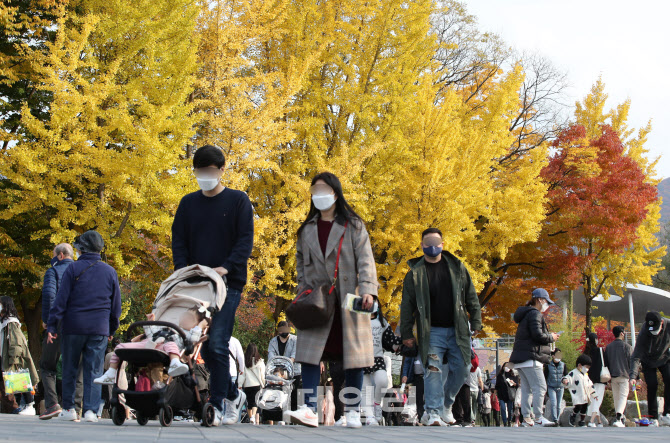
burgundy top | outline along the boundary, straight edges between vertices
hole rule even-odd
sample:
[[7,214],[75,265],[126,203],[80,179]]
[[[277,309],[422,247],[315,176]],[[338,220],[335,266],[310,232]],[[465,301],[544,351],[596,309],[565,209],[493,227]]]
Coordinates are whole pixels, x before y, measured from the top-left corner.
[[322,252],[325,257],[329,235],[332,229],[333,225],[333,221],[323,221],[320,217],[317,222],[318,234],[319,241]]
[[[341,316],[338,300],[334,314],[333,323],[322,356],[322,360],[341,360],[343,355],[342,328]],[[322,252],[325,258],[327,246],[329,236],[333,226],[333,222],[324,221],[319,218],[317,222],[319,244]]]

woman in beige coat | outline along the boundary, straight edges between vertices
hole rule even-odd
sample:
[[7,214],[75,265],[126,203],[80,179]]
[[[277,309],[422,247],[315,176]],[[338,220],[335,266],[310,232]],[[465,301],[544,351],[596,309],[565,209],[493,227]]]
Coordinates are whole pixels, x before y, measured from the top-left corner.
[[320,375],[320,361],[325,360],[343,360],[345,372],[345,385],[351,392],[345,394],[346,423],[348,427],[361,427],[359,408],[364,367],[373,366],[373,347],[369,315],[354,313],[341,307],[343,299],[348,293],[361,295],[364,309],[370,309],[376,300],[378,286],[376,269],[369,238],[364,223],[346,202],[339,179],[335,175],[326,172],[315,176],[312,181],[312,202],[308,216],[297,232],[297,249],[296,258],[298,293],[332,282],[334,278],[339,244],[343,237],[337,282],[338,297],[334,316],[322,327],[297,331],[296,360],[302,364],[302,374],[303,388],[306,394],[306,404],[290,415],[295,423],[315,427],[319,424],[316,413],[316,391]]

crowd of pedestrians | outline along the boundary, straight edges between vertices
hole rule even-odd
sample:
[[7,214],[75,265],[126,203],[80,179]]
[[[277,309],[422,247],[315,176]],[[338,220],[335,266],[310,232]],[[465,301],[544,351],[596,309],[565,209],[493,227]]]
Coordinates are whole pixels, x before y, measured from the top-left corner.
[[[608,382],[613,392],[615,414],[613,426],[624,426],[629,388],[636,386],[641,371],[649,392],[649,412],[654,424],[670,424],[670,332],[668,321],[655,312],[648,313],[634,349],[624,342],[623,327],[613,328],[614,341],[603,349],[594,333],[587,335],[583,354],[574,362],[565,362],[555,344],[560,335],[550,331],[544,316],[554,303],[545,289],[534,289],[527,304],[518,308],[513,317],[517,325],[513,351],[495,374],[483,373],[473,349],[473,338],[482,328],[481,310],[475,287],[464,263],[445,248],[441,230],[430,227],[419,234],[421,255],[408,261],[409,269],[403,281],[398,331],[393,331],[377,298],[379,286],[373,249],[364,221],[347,202],[340,180],[327,171],[312,177],[309,209],[296,234],[296,293],[310,301],[330,286],[332,312],[325,322],[292,332],[286,321],[277,324],[277,333],[268,344],[267,362],[259,352],[259,343],[249,343],[245,351],[232,333],[239,301],[247,281],[247,263],[253,249],[254,219],[252,204],[245,193],[222,185],[226,162],[222,149],[209,145],[195,151],[192,168],[200,189],[181,198],[172,227],[172,248],[175,271],[194,264],[210,267],[227,282],[226,302],[211,318],[195,308],[192,323],[179,326],[192,334],[198,328],[210,327],[206,336],[196,335],[193,342],[202,345],[203,362],[209,374],[208,399],[214,409],[213,426],[236,424],[246,415],[250,423],[293,424],[314,427],[329,423],[353,428],[402,423],[470,427],[478,422],[486,426],[556,426],[561,420],[565,389],[571,398],[570,426],[603,426],[600,410]],[[39,364],[44,405],[38,418],[96,422],[101,415],[102,385],[115,382],[117,371],[124,371],[113,354],[104,363],[107,347],[120,324],[121,296],[116,271],[102,259],[104,240],[97,231],[87,231],[77,238],[73,247],[61,243],[54,248],[52,265],[45,274],[42,296],[42,321],[46,332]],[[2,372],[28,368],[34,385],[39,381],[12,299],[0,297]],[[259,400],[266,384],[266,369],[276,357],[286,357],[292,366],[290,407],[275,417]],[[12,413],[37,415],[33,393],[11,397]],[[391,369],[385,351],[404,355],[399,389],[391,391]],[[179,352],[171,342],[159,348],[171,356],[170,376],[184,374]],[[665,384],[663,413],[659,415],[656,394],[659,371]],[[57,373],[62,364],[60,404]],[[345,301],[356,296],[355,309]],[[413,408],[414,419],[404,412]]]

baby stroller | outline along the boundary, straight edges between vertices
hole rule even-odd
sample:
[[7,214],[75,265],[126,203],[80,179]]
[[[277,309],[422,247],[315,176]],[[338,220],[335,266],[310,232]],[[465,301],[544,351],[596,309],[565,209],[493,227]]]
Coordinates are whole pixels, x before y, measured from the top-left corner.
[[262,420],[272,419],[277,416],[281,416],[284,421],[284,413],[290,411],[290,401],[293,388],[293,364],[290,358],[282,356],[276,356],[269,360],[266,369],[266,385],[260,392],[257,404],[261,412]]
[[200,394],[194,364],[200,352],[201,344],[195,346],[186,340],[186,334],[178,325],[180,316],[195,305],[214,308],[218,310],[223,306],[226,296],[226,289],[224,281],[213,269],[204,266],[193,265],[177,271],[162,283],[154,302],[153,309],[156,321],[138,321],[130,325],[126,334],[126,340],[130,341],[138,329],[147,326],[159,326],[169,328],[180,336],[186,346],[181,355],[190,368],[188,373],[167,381],[166,385],[157,389],[145,391],[135,391],[135,377],[142,368],[152,364],[161,366],[165,372],[170,363],[170,358],[165,352],[155,349],[118,349],[116,353],[121,363],[127,362],[130,375],[128,391],[118,388],[118,378],[112,389],[111,406],[111,417],[115,425],[122,425],[127,417],[120,398],[125,399],[124,404],[136,411],[137,422],[141,425],[146,425],[149,419],[157,417],[162,426],[170,426],[173,418],[173,410],[196,410],[195,416],[202,410],[203,400]]

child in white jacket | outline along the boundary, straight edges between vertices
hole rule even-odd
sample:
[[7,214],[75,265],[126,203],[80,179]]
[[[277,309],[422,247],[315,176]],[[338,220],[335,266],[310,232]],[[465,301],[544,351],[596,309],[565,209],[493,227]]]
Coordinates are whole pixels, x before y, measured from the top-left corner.
[[588,355],[582,354],[578,358],[576,363],[577,367],[571,371],[562,379],[562,383],[567,387],[571,394],[574,408],[569,420],[571,427],[576,425],[577,414],[579,414],[579,421],[577,425],[580,427],[586,426],[585,421],[588,404],[591,400],[596,400],[595,391],[593,384],[587,374],[593,361]]

